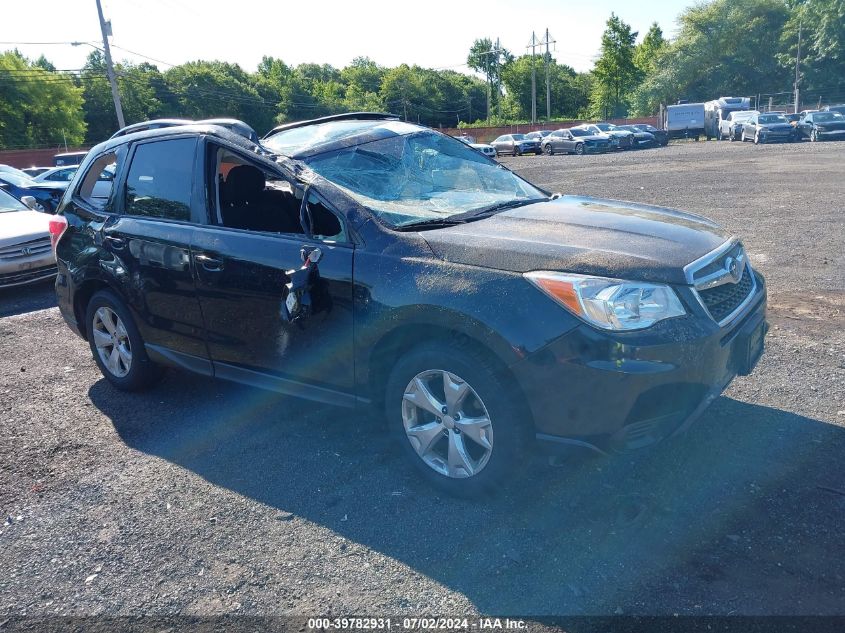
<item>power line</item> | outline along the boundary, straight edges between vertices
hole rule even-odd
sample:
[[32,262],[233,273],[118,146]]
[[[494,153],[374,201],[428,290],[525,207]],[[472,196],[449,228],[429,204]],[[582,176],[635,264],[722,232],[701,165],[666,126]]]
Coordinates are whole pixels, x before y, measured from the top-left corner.
[[123,47],[116,44],[112,44],[113,47],[119,49],[123,51],[154,62],[166,65],[166,66],[173,67],[177,66],[179,64],[174,64],[158,59],[151,57],[147,55],[136,52]]

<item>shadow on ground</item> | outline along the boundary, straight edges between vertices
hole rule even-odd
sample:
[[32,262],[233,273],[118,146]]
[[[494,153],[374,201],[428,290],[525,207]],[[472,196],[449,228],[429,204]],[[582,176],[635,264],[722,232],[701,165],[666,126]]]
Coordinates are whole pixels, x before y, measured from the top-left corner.
[[0,289],[0,317],[4,317],[36,311],[56,306],[56,296],[54,284],[54,278],[30,285]]
[[[844,432],[840,427],[772,408],[720,398],[685,437],[636,456],[574,462],[552,469],[539,456],[528,460],[525,473],[493,499],[470,502],[443,497],[421,484],[379,427],[362,415],[180,373],[170,373],[152,398],[116,393],[103,379],[90,388],[90,397],[129,446],[187,468],[214,484],[332,529],[338,534],[391,557],[467,596],[481,612],[532,614],[614,613],[621,606],[626,613],[845,613],[842,526],[845,521],[845,497],[824,488],[843,489]],[[174,402],[188,417],[172,418]]]

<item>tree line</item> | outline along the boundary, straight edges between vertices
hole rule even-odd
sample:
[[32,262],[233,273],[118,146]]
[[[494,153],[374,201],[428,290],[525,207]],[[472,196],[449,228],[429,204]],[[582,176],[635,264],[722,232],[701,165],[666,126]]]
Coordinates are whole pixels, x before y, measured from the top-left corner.
[[[550,87],[552,120],[654,115],[661,103],[707,100],[719,96],[791,91],[799,30],[801,34],[801,90],[845,95],[845,0],[712,0],[689,7],[679,16],[677,36],[668,40],[656,22],[642,37],[618,16],[612,13],[602,34],[600,51],[590,71],[580,73],[548,54],[515,56],[484,37],[474,41],[465,64],[480,75],[403,65],[388,69],[363,56],[341,69],[325,64],[289,65],[275,57],[264,57],[254,73],[224,61],[195,61],[161,70],[153,63],[120,62],[115,68],[127,123],[160,117],[199,118],[226,116],[242,119],[262,133],[278,123],[358,110],[391,111],[409,120],[436,127],[526,121],[530,116],[532,75],[536,77],[537,111],[542,120],[546,112],[546,77]],[[0,54],[0,148],[93,144],[111,136],[117,126],[103,55],[94,50],[80,71],[57,70],[46,58],[28,59],[15,50]]]

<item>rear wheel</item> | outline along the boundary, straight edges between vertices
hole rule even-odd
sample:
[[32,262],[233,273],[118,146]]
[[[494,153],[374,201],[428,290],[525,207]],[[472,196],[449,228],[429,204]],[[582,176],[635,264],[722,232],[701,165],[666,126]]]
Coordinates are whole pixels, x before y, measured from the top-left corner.
[[494,365],[482,355],[471,350],[444,344],[427,344],[409,352],[400,358],[390,375],[386,389],[385,408],[391,432],[419,472],[429,481],[447,492],[461,496],[472,496],[494,491],[503,480],[520,466],[526,425],[514,390],[502,380]]
[[513,150],[513,154],[515,157],[521,155],[521,148],[520,150],[519,146],[515,146]]
[[755,132],[753,142],[754,140],[754,144],[759,145],[762,141],[762,139],[759,130]]
[[817,142],[818,140],[818,134],[817,130],[813,129],[811,132],[810,137],[811,142]]
[[143,341],[128,309],[112,291],[100,291],[93,295],[89,302],[86,314],[86,321],[89,343],[94,359],[105,378],[117,388],[126,391],[138,391],[149,387],[160,377],[162,370],[149,359],[146,353]]
[[551,143],[547,143],[544,147],[543,150],[545,154],[549,156],[553,155],[554,151],[552,147]]
[[575,153],[578,155],[583,155],[584,153],[584,147],[583,143],[577,143],[575,147]]

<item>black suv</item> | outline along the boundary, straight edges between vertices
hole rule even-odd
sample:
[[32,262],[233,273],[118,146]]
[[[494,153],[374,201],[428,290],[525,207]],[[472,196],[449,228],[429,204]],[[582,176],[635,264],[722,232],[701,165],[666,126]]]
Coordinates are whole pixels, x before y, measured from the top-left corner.
[[[148,388],[168,365],[344,407],[376,407],[419,472],[455,493],[473,494],[489,488],[518,464],[529,443],[606,452],[642,447],[685,428],[739,374],[749,374],[764,349],[766,293],[763,278],[753,270],[741,243],[707,219],[673,210],[594,198],[550,195],[457,140],[388,115],[358,113],[278,127],[257,144],[218,126],[192,125],[145,131],[112,139],[91,149],[67,192],[51,228],[58,260],[57,293],[67,323],[87,341],[104,376],[120,390]],[[114,187],[107,200],[92,198],[93,185],[104,168],[115,164]]]

